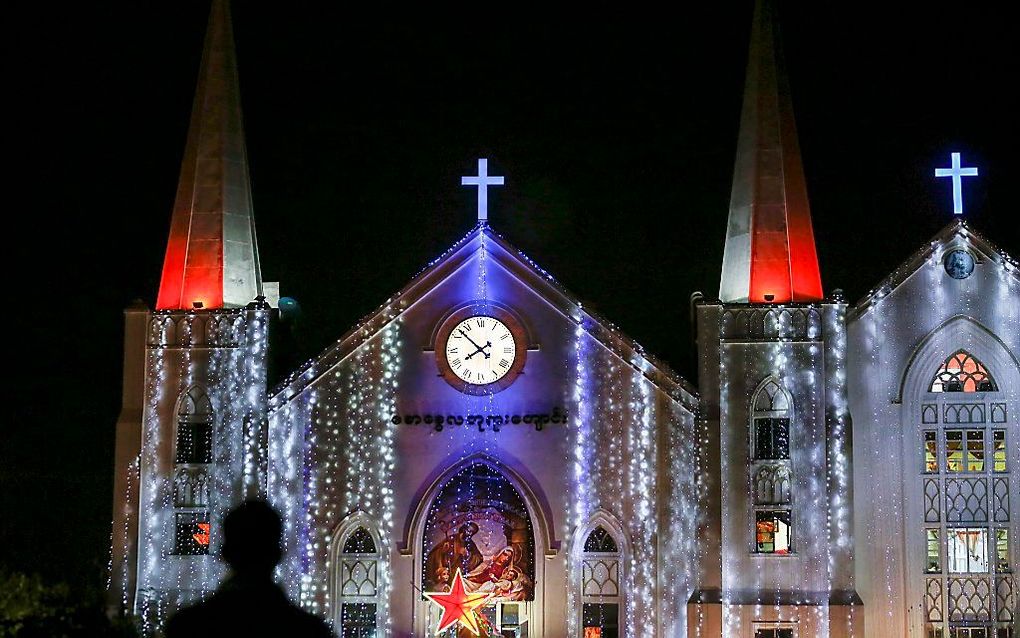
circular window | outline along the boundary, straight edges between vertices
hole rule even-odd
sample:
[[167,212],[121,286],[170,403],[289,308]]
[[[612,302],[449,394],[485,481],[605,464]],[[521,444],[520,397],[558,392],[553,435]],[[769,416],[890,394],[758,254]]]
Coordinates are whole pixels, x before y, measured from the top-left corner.
[[965,250],[957,249],[947,253],[944,258],[944,267],[947,273],[954,279],[964,279],[970,276],[974,269],[975,261],[972,255]]

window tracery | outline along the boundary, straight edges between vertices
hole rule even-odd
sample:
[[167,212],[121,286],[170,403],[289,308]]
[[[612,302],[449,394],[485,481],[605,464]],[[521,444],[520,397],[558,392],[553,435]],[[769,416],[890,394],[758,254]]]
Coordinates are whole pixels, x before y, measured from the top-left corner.
[[965,393],[996,391],[997,387],[992,377],[983,364],[969,353],[961,349],[948,357],[942,364],[934,376],[930,388],[930,392]]

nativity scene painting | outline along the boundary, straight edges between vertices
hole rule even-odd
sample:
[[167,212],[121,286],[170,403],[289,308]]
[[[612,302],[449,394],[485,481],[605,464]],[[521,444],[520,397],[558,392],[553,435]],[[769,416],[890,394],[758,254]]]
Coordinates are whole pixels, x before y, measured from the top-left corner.
[[534,599],[534,538],[531,520],[522,497],[506,477],[487,464],[479,462],[467,466],[451,478],[442,489],[429,509],[423,541],[422,591],[443,591],[448,590],[458,569],[462,574],[466,591],[491,594],[493,600],[512,601],[529,601]]

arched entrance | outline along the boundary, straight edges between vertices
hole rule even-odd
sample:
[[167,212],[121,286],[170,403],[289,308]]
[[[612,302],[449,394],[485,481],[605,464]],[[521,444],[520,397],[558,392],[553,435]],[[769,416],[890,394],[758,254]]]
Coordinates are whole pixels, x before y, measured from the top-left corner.
[[[542,602],[536,594],[543,577],[544,565],[539,559],[545,552],[545,539],[531,492],[520,478],[496,460],[486,456],[475,456],[457,465],[436,480],[415,517],[414,525],[415,585],[422,591],[447,591],[458,569],[468,592],[490,593],[494,601],[481,610],[486,622],[517,635],[540,635],[535,620],[540,617]],[[421,636],[432,636],[439,619],[439,610],[416,594],[415,633]]]

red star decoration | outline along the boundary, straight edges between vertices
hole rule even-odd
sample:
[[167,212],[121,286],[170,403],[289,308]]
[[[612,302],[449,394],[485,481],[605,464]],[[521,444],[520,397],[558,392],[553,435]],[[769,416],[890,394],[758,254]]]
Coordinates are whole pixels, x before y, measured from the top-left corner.
[[436,631],[437,635],[458,621],[474,635],[479,635],[479,622],[474,610],[486,604],[492,596],[492,592],[482,593],[469,593],[465,591],[461,572],[459,567],[456,572],[449,592],[438,592],[424,593],[423,595],[443,608],[443,614]]
[[195,541],[199,544],[205,546],[210,544],[210,532],[211,524],[207,523],[198,523],[197,526],[200,532],[192,535]]

